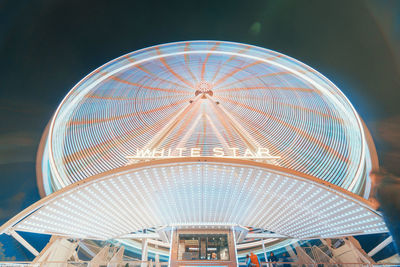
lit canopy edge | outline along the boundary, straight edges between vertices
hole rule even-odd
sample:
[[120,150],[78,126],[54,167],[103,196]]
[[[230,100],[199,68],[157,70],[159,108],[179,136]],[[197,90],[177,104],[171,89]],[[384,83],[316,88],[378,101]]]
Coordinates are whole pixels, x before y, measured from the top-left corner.
[[300,239],[325,238],[387,232],[384,222],[370,202],[357,195],[337,186],[305,174],[268,164],[235,159],[199,157],[194,158],[166,159],[140,163],[112,170],[74,183],[38,201],[15,216],[0,228],[0,234],[13,230],[59,235],[74,238],[82,238],[106,240],[118,238],[135,231],[151,227],[190,225],[240,225],[261,228],[292,238]]

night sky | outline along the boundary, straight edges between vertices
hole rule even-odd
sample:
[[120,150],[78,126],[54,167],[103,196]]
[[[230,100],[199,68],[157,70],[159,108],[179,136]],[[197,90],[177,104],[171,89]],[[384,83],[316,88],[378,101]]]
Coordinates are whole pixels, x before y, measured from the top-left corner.
[[[366,123],[371,132],[377,147],[380,163],[391,175],[379,184],[383,203],[390,203],[386,210],[400,214],[400,101],[400,1],[319,0],[313,1],[217,1],[100,1],[12,0],[8,1],[0,0],[0,225],[40,198],[37,190],[35,169],[36,153],[42,132],[62,99],[79,80],[101,65],[123,54],[153,45],[184,40],[220,40],[246,43],[274,50],[295,58],[316,69],[336,84],[350,100]],[[3,240],[6,256],[31,257],[17,242]],[[0,261],[3,256],[0,242]]]

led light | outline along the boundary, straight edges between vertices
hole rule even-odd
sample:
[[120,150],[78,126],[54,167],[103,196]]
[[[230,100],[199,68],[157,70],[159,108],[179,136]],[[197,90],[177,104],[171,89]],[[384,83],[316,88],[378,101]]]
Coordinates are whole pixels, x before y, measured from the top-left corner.
[[263,229],[298,239],[317,236],[339,236],[351,233],[377,233],[387,231],[381,218],[365,205],[361,205],[357,200],[350,197],[340,197],[328,187],[316,184],[306,179],[260,166],[250,166],[240,163],[208,161],[202,163],[187,161],[176,165],[154,164],[143,167],[126,169],[119,173],[108,174],[65,192],[48,200],[44,206],[14,226],[16,230],[32,231],[31,227],[39,228],[41,232],[48,232],[79,237],[88,236],[103,239],[115,238],[146,228],[177,225],[246,225]]

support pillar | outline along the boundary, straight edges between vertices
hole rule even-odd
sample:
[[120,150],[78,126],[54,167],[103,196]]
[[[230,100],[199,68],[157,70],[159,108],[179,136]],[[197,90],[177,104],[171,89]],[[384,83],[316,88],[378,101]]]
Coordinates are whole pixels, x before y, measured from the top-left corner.
[[239,266],[237,253],[236,240],[235,230],[233,226],[232,226],[231,230],[233,238],[234,247],[235,261],[237,267]]
[[146,267],[147,266],[148,256],[148,240],[147,238],[143,238],[142,241],[142,250],[141,259],[142,263],[141,265],[142,267]]
[[175,240],[174,241],[174,236],[175,232],[173,231],[176,229],[172,228],[171,230],[170,245],[169,257],[168,262],[168,266],[170,267],[171,265],[172,252]]
[[100,250],[96,255],[97,256],[93,257],[91,261],[89,262],[88,267],[97,267],[101,265],[105,265],[107,263],[107,259],[109,254],[110,246],[108,243],[107,245]]
[[35,256],[35,257],[39,255],[39,252],[33,247],[24,239],[17,233],[13,230],[9,231],[9,234],[15,239],[22,245],[30,252]]
[[291,258],[295,261],[297,258],[297,257],[294,251],[293,250],[291,245],[289,245],[285,247],[289,254]]
[[264,239],[262,239],[262,247],[265,261],[268,262],[267,254],[265,248]]
[[[160,267],[161,266],[160,263],[159,259],[159,255],[156,251],[155,258],[155,265],[156,267]],[[158,249],[158,247],[156,244],[155,248]]]
[[117,267],[122,265],[123,258],[124,252],[124,246],[121,246],[118,251],[118,252],[113,255],[111,259],[107,265],[107,267]]
[[377,246],[368,253],[368,256],[372,257],[373,256],[383,249],[393,241],[393,240],[392,236],[390,236],[387,238]]

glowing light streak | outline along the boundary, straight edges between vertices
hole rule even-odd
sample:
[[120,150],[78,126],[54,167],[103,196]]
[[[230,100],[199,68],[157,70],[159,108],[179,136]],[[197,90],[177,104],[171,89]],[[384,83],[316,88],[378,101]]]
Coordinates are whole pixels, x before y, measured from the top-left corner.
[[[314,70],[293,59],[272,51],[245,45],[221,42],[217,47],[215,42],[187,42],[145,49],[114,60],[111,65],[105,65],[86,77],[68,94],[59,107],[51,123],[46,151],[50,170],[48,177],[56,189],[94,174],[125,165],[127,156],[137,148],[145,146],[154,135],[163,128],[172,116],[181,109],[194,93],[193,85],[199,82],[195,74],[200,78],[213,77],[213,101],[217,101],[238,121],[246,120],[246,129],[260,146],[268,147],[272,153],[281,157],[276,164],[304,172],[334,183],[354,192],[361,193],[370,159],[359,117],[343,94],[328,80]],[[194,147],[204,146],[202,150],[211,152],[216,145],[238,147],[243,152],[247,146],[226,122],[221,114],[212,114],[209,109],[201,123],[209,129],[202,133],[201,141],[193,140],[194,132],[185,142]],[[191,113],[192,120],[186,116],[176,129],[165,139],[164,148],[174,148],[189,129],[197,130],[192,121],[198,116],[199,110]],[[134,67],[153,77],[144,79],[140,71],[130,72]],[[213,125],[219,130],[221,126],[225,129],[216,135]],[[169,106],[174,100],[178,103],[175,107]],[[261,110],[264,114],[256,114],[255,110]],[[235,84],[237,89],[228,88]],[[134,87],[123,89],[124,85]],[[296,126],[302,132],[294,131]],[[130,138],[117,138],[126,135]],[[267,68],[269,73],[262,74]],[[221,142],[221,137],[228,140]],[[316,145],[308,140],[315,140]],[[128,116],[134,113],[139,116]],[[101,143],[107,144],[102,148]],[[165,106],[165,110],[158,108]]]

